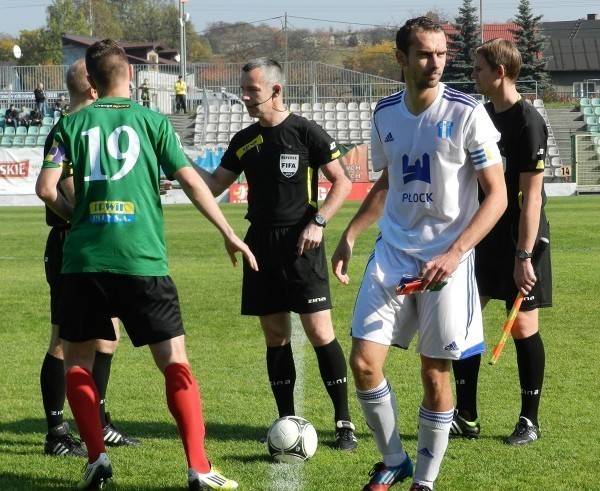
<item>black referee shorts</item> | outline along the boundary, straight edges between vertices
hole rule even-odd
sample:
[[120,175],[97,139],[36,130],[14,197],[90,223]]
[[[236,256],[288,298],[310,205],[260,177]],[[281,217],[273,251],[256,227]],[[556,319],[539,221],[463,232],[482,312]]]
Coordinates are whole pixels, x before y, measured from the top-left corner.
[[[501,223],[476,246],[475,264],[476,278],[480,295],[505,301],[506,309],[510,310],[518,293],[513,277],[516,247],[518,232],[518,222],[511,223]],[[520,310],[529,311],[539,308],[552,306],[552,281],[550,244],[538,257],[535,262],[534,269],[537,280],[531,291],[523,300]],[[550,238],[549,225],[543,212],[536,244],[540,237]]]
[[53,227],[50,231],[47,240],[44,255],[44,263],[46,278],[50,288],[50,298],[51,324],[58,324],[59,301],[61,296],[62,286],[62,279],[61,272],[63,256],[63,246],[68,232],[68,228],[62,227]]
[[116,338],[111,318],[118,316],[135,347],[161,342],[185,334],[180,309],[176,287],[169,276],[138,276],[108,273],[63,274],[63,287],[59,307],[59,332],[62,339],[73,342],[79,342],[95,339],[115,340]]
[[251,226],[248,230],[245,241],[257,259],[259,271],[255,273],[244,260],[244,267],[241,314],[261,316],[282,312],[310,313],[331,309],[330,288],[324,242],[317,248],[305,251],[301,257],[296,254],[296,247],[300,234],[306,225],[296,225],[291,227],[279,228],[266,228]]

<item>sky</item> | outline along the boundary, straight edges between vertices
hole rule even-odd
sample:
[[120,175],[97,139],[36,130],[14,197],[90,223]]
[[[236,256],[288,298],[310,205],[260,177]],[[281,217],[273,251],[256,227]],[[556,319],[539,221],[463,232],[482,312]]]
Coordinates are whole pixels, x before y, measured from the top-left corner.
[[[252,0],[189,0],[185,5],[185,11],[190,14],[192,22],[197,32],[205,30],[210,23],[222,21],[231,23],[242,22],[257,24],[263,23],[276,27],[284,27],[286,12],[289,29],[307,28],[311,29],[358,30],[380,25],[401,25],[408,18],[423,14],[430,10],[441,12],[453,20],[463,0],[423,0],[419,2],[404,0],[274,0],[267,1]],[[17,38],[20,31],[35,29],[45,25],[46,7],[52,4],[52,0],[0,0],[0,32]],[[599,0],[530,0],[534,15],[542,15],[544,21],[574,20],[587,17],[590,13],[600,14]],[[519,0],[472,0],[477,9],[482,5],[484,23],[505,22],[516,15]]]

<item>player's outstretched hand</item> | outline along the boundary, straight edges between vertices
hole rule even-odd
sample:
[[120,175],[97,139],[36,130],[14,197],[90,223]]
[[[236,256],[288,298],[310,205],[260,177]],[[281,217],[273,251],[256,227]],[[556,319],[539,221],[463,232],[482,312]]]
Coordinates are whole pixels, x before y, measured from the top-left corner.
[[350,279],[347,273],[349,261],[352,255],[352,246],[344,236],[342,236],[331,258],[332,271],[339,282],[348,286]]
[[255,257],[248,246],[238,237],[235,234],[230,237],[225,237],[225,247],[235,268],[237,265],[237,260],[236,253],[240,252],[243,254],[251,268],[255,271],[258,271],[258,265]]

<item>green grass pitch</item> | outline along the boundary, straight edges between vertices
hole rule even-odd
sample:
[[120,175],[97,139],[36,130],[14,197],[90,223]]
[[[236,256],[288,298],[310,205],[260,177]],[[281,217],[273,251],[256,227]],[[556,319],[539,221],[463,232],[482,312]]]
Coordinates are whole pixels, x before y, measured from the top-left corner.
[[[511,448],[501,442],[512,431],[519,412],[519,394],[514,345],[509,339],[497,365],[487,365],[491,350],[498,340],[506,313],[501,302],[492,302],[484,312],[487,349],[481,369],[479,399],[482,436],[478,441],[451,440],[436,486],[437,491],[489,490],[599,490],[600,426],[596,417],[600,405],[599,358],[600,196],[549,198],[547,213],[550,221],[554,280],[554,308],[541,310],[540,323],[547,355],[547,369],[540,414],[542,439],[526,448]],[[298,413],[313,423],[320,439],[316,455],[303,465],[291,467],[272,463],[265,445],[258,442],[277,415],[266,377],[264,345],[257,319],[239,316],[241,267],[232,268],[218,234],[190,204],[165,206],[170,269],[179,291],[191,364],[201,388],[207,428],[206,444],[209,457],[226,475],[239,481],[241,490],[266,491],[347,491],[360,489],[367,481],[367,473],[379,457],[361,414],[350,379],[350,402],[359,440],[358,450],[346,455],[333,450],[333,418],[330,403],[317,372],[316,358],[308,343],[296,346],[296,355],[303,358],[302,382]],[[39,385],[39,373],[49,337],[49,300],[42,259],[47,232],[42,207],[0,207],[0,295],[2,310],[0,318],[0,491],[42,491],[75,487],[85,465],[82,459],[44,457],[43,450],[45,427]],[[124,332],[113,363],[107,405],[115,422],[133,436],[143,439],[142,447],[109,449],[115,476],[108,490],[187,490],[185,458],[174,423],[166,407],[163,381],[147,349],[133,349]],[[422,393],[417,354],[392,349],[385,369],[398,398],[400,431],[409,454],[415,458],[417,413]],[[376,234],[375,227],[358,240],[350,270],[351,284],[345,287],[332,279],[333,312],[335,329],[347,356],[350,347],[349,326],[355,295]],[[333,251],[341,232],[359,204],[347,203],[325,230],[328,257]],[[222,209],[240,236],[245,232],[245,205],[222,205]],[[73,424],[68,406],[65,419]],[[409,489],[406,482],[392,489]]]

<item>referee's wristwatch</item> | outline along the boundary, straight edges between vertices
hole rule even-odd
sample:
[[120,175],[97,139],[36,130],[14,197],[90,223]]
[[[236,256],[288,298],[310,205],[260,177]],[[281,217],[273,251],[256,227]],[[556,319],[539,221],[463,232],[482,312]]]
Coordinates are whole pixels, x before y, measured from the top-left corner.
[[515,257],[519,259],[524,261],[525,260],[530,259],[532,258],[532,254],[529,252],[523,249],[517,249],[515,255]]
[[313,220],[315,224],[323,228],[325,228],[327,224],[327,221],[325,217],[319,214],[315,214],[317,215],[314,215]]

